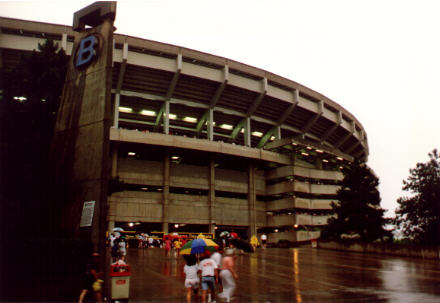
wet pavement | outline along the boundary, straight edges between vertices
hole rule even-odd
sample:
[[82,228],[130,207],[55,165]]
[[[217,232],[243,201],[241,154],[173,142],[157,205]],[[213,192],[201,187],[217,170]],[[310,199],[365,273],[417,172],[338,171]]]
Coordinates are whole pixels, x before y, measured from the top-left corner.
[[[402,303],[411,302],[436,303],[440,302],[440,260],[426,260],[335,251],[303,247],[287,249],[270,248],[265,250],[260,249],[252,254],[238,255],[236,261],[238,276],[236,294],[232,302],[260,303],[293,302],[397,302]],[[127,261],[132,267],[130,282],[130,302],[186,302],[185,295],[183,267],[185,263],[182,257],[165,259],[164,250],[159,248],[145,249],[132,248],[128,250]]]

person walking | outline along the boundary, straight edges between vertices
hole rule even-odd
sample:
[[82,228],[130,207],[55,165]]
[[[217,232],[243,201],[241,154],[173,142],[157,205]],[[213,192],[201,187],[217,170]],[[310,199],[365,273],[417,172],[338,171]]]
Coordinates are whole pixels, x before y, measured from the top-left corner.
[[[218,251],[214,251],[216,252],[213,252],[210,258],[214,260],[216,262],[217,266],[216,272],[217,271],[218,276],[222,266],[222,254]],[[223,288],[222,287],[222,282],[220,276],[219,277],[217,284],[218,292],[221,292]]]
[[198,271],[197,260],[196,256],[193,254],[189,254],[191,255],[184,255],[184,260],[185,258],[186,263],[184,267],[185,280],[184,284],[187,291],[186,297],[187,303],[190,303],[191,301],[192,294],[194,293],[194,297],[197,302],[198,296],[198,291],[200,284],[200,279],[198,275]]
[[252,246],[254,251],[256,250],[256,249],[259,245],[258,239],[257,239],[256,235],[253,235],[251,238],[250,242]]
[[164,241],[165,254],[166,258],[169,258],[171,253],[172,244],[170,239],[167,237]]
[[118,245],[118,255],[122,255],[125,262],[126,254],[127,254],[126,245],[127,244],[124,236],[121,236],[119,241],[117,245]]
[[266,248],[267,236],[265,233],[263,233],[260,238],[262,243],[262,248],[264,249]]
[[199,272],[201,272],[202,296],[202,302],[207,303],[206,299],[207,297],[208,289],[210,292],[210,298],[209,302],[216,303],[215,298],[215,284],[218,283],[218,274],[216,270],[218,266],[214,260],[210,258],[210,251],[205,251],[202,255],[202,259],[199,264],[198,267]]
[[93,294],[94,300],[99,303],[103,303],[102,289],[103,279],[104,273],[100,270],[99,263],[99,253],[95,252],[91,256],[91,261],[87,265],[85,274],[83,278],[83,287],[80,294],[79,298],[78,303],[83,303],[89,296]]
[[178,237],[174,242],[173,244],[175,249],[175,257],[177,258],[180,254],[180,250],[182,246],[182,243]]
[[222,269],[220,272],[220,276],[222,283],[223,288],[223,292],[218,294],[219,297],[223,299],[227,302],[230,302],[235,291],[236,285],[236,280],[239,279],[235,269],[234,248],[229,248],[225,250],[225,256],[222,260]]

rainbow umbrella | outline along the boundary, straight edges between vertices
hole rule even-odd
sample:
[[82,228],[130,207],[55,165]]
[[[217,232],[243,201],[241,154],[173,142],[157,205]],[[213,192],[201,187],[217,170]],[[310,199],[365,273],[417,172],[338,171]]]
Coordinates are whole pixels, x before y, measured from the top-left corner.
[[180,250],[180,254],[198,254],[202,253],[206,250],[213,251],[215,251],[218,246],[215,242],[209,239],[203,238],[199,238],[187,242]]

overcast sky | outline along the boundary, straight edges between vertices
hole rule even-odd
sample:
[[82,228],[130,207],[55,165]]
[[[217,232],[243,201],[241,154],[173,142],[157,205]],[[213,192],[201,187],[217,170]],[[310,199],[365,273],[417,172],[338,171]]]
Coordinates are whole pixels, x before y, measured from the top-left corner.
[[[415,167],[417,162],[428,162],[428,152],[439,147],[440,137],[439,121],[440,105],[440,1],[416,0],[412,1],[398,0],[358,0],[308,0],[264,1],[252,0],[184,1],[151,0],[147,1],[119,1],[117,5],[116,28],[118,33],[186,47],[224,57],[263,69],[300,83],[332,99],[353,114],[365,128],[369,141],[370,154],[368,164],[379,176],[382,207],[388,210],[387,215],[394,215],[398,197],[410,195],[401,190],[403,180],[409,176],[409,169]],[[68,25],[72,25],[73,13],[95,1],[52,1],[12,2],[0,1],[0,16]]]

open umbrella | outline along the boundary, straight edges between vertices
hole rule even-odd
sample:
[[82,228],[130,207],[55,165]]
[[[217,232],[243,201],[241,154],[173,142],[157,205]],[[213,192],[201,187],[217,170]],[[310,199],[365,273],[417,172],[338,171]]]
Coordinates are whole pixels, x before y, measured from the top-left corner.
[[254,247],[247,241],[241,239],[231,238],[230,243],[234,245],[234,247],[235,247],[244,251],[250,253],[254,252]]
[[233,232],[231,232],[230,235],[233,239],[234,238],[238,239],[239,237],[237,233]]
[[195,239],[187,242],[180,250],[180,254],[198,254],[202,253],[206,250],[213,251],[215,251],[218,246],[215,242],[209,239],[203,238],[198,238],[200,239]]
[[227,231],[223,231],[218,235],[221,237],[228,236],[229,234],[229,232]]
[[112,231],[117,232],[124,231],[124,229],[120,227],[116,227],[112,229],[114,230]]

